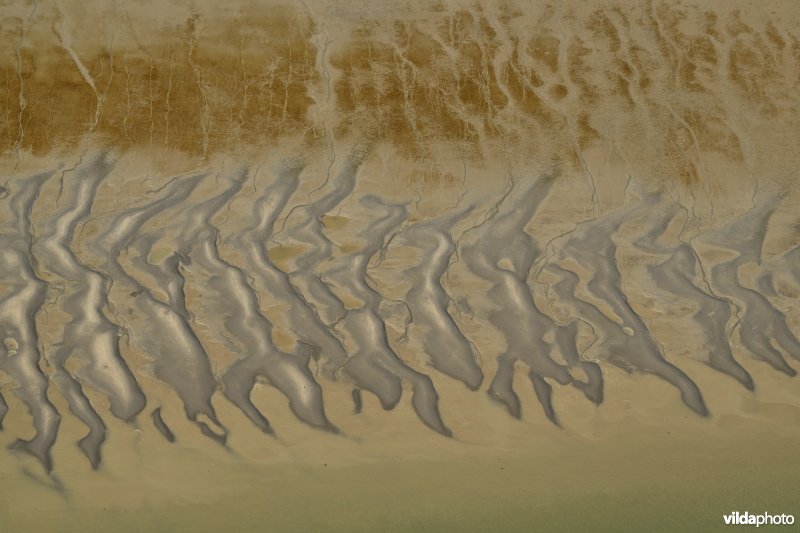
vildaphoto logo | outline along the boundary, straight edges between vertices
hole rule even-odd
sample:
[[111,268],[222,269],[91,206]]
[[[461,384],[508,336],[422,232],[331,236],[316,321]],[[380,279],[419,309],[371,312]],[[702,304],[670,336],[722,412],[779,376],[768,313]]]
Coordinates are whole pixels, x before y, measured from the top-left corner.
[[752,514],[748,512],[742,512],[735,511],[731,513],[723,516],[725,525],[754,525],[758,527],[762,525],[790,525],[794,524],[795,520],[794,516],[790,514],[779,514],[771,515],[766,512],[759,514]]

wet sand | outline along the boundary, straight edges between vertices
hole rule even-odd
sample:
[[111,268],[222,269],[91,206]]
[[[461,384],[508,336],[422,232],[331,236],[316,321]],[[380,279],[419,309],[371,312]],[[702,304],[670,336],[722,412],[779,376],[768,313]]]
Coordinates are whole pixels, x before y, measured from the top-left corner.
[[[294,423],[276,393],[261,389],[254,399],[256,405],[273,405],[272,422],[291,427],[276,439],[263,435],[230,407],[218,411],[230,423],[232,452],[211,445],[183,422],[179,409],[164,409],[179,436],[174,446],[152,431],[135,432],[120,423],[111,424],[104,468],[89,475],[76,450],[63,446],[54,454],[63,495],[24,476],[20,466],[35,472],[37,464],[23,456],[4,457],[2,515],[10,530],[99,531],[109,526],[121,531],[212,531],[222,528],[233,531],[269,530],[404,531],[415,528],[438,531],[529,530],[538,526],[565,532],[592,527],[597,530],[722,531],[722,515],[735,510],[793,512],[797,499],[798,473],[793,469],[800,402],[799,393],[740,399],[738,407],[710,421],[694,417],[672,402],[659,401],[667,387],[654,379],[634,380],[619,370],[608,376],[622,399],[589,409],[566,388],[554,398],[559,411],[569,413],[564,430],[555,429],[541,414],[518,421],[504,415],[497,405],[456,388],[442,391],[442,410],[459,438],[451,441],[419,426],[408,400],[391,413],[374,416],[377,401],[365,396],[367,420],[355,418],[343,428],[345,434],[363,434],[363,438],[326,435]],[[732,382],[697,365],[690,372],[707,389],[712,387],[720,401],[709,404],[716,412],[738,394]],[[348,396],[344,390],[331,399],[331,416],[345,415]],[[520,388],[523,403],[533,405],[534,391]],[[74,423],[62,429],[65,435],[80,435],[81,429]]]
[[798,221],[800,14],[793,2],[541,2],[271,3],[65,2],[53,5],[19,1],[0,8],[0,111],[0,531],[576,531],[714,531],[732,511],[800,515],[800,381]]

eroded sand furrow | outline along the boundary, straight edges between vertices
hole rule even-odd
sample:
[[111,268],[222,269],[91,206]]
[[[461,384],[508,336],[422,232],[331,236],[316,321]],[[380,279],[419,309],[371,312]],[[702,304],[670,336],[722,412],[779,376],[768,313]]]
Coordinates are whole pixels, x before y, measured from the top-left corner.
[[244,345],[243,358],[226,370],[221,379],[225,395],[238,406],[264,431],[272,432],[265,417],[256,415],[257,410],[249,400],[249,396],[258,376],[266,377],[269,383],[283,393],[289,401],[291,409],[299,419],[316,427],[331,430],[336,429],[325,417],[321,388],[310,373],[308,366],[311,349],[308,345],[298,344],[298,353],[294,356],[281,351],[275,345],[271,336],[271,325],[260,312],[258,299],[244,272],[221,258],[216,247],[216,239],[205,238],[200,246],[196,246],[190,253],[198,265],[213,273],[209,281],[209,286],[218,292],[220,298],[225,298],[231,305],[222,305],[225,327]]
[[760,262],[764,238],[769,220],[780,201],[780,196],[773,195],[755,205],[752,209],[723,226],[715,229],[700,238],[704,242],[733,253],[733,257],[710,268],[710,282],[718,292],[735,300],[740,306],[742,311],[737,324],[740,334],[741,343],[753,354],[787,375],[794,376],[797,372],[786,361],[778,346],[789,356],[800,360],[800,343],[788,327],[785,315],[771,304],[765,296],[753,289],[743,285],[739,276],[740,269],[749,263]]
[[210,400],[216,388],[216,382],[212,374],[206,354],[186,320],[185,313],[176,312],[172,305],[165,304],[154,297],[152,291],[131,275],[121,264],[119,258],[128,244],[147,221],[160,213],[174,208],[187,199],[204,175],[195,175],[174,180],[146,204],[115,213],[107,223],[107,230],[97,238],[90,241],[88,247],[101,264],[100,268],[129,291],[136,311],[129,319],[131,332],[134,339],[153,360],[156,377],[173,388],[182,400],[187,417],[198,424],[201,430],[210,436],[215,435],[201,417],[205,417],[216,426],[220,426]]
[[[30,213],[41,186],[53,174],[47,173],[26,178],[18,184],[19,190],[10,198],[9,205],[11,218],[0,230],[0,271],[4,289],[0,303],[0,324],[2,339],[0,350],[0,370],[14,380],[14,392],[26,405],[32,415],[35,434],[31,440],[17,440],[15,446],[26,451],[39,459],[49,473],[52,467],[51,449],[55,441],[61,417],[47,396],[48,379],[42,370],[43,361],[40,350],[35,317],[45,302],[46,284],[35,275],[30,259],[32,233],[30,219]],[[7,407],[4,399],[0,409],[4,417]]]
[[734,359],[728,337],[727,325],[731,317],[731,304],[726,300],[713,294],[704,285],[695,251],[688,242],[681,241],[675,246],[660,244],[659,240],[667,231],[668,226],[681,210],[677,204],[669,204],[660,201],[648,212],[647,223],[651,229],[633,243],[638,247],[648,252],[666,256],[659,263],[648,266],[648,273],[659,288],[675,296],[692,302],[698,308],[692,317],[701,328],[706,338],[706,362],[712,367],[731,376],[749,390],[754,388],[753,380],[748,372]]
[[[63,289],[56,303],[71,319],[64,325],[60,342],[44,354],[53,368],[52,381],[57,385],[67,400],[71,411],[90,429],[90,433],[80,441],[79,445],[95,467],[100,464],[100,446],[105,439],[106,426],[84,393],[83,386],[87,385],[109,397],[112,415],[130,422],[145,406],[145,397],[121,355],[119,346],[120,326],[106,317],[109,307],[108,292],[113,281],[100,271],[85,265],[72,247],[78,225],[89,217],[99,187],[113,169],[113,163],[102,154],[78,168],[68,176],[61,176],[66,182],[68,198],[67,203],[36,228],[37,233],[31,251],[41,276],[56,277]],[[82,363],[78,370],[70,371],[66,365],[73,356]]]
[[280,172],[273,183],[265,189],[253,207],[253,225],[225,239],[226,243],[240,252],[245,256],[248,268],[248,274],[255,276],[273,297],[289,304],[288,321],[293,333],[301,341],[317,347],[319,351],[320,361],[319,366],[324,375],[330,379],[335,379],[337,371],[346,362],[347,354],[341,341],[321,319],[314,308],[291,283],[288,274],[278,268],[270,258],[267,252],[267,244],[273,236],[275,222],[286,207],[290,197],[298,189],[300,168],[291,168],[284,172]]
[[[308,204],[296,207],[297,221],[291,223],[286,232],[292,240],[308,245],[310,249],[295,260],[295,268],[290,274],[291,282],[301,284],[307,292],[307,300],[318,311],[321,318],[329,327],[346,330],[357,347],[349,350],[349,358],[341,370],[356,386],[371,392],[378,397],[384,409],[392,409],[402,397],[402,380],[410,381],[414,390],[412,401],[415,410],[424,423],[443,434],[449,435],[450,431],[443,425],[438,410],[438,395],[428,377],[415,371],[403,363],[389,346],[385,326],[379,311],[381,296],[365,282],[367,265],[371,257],[381,249],[389,232],[405,218],[406,210],[398,206],[386,206],[378,197],[370,196],[362,198],[361,202],[366,208],[387,211],[385,217],[359,235],[368,243],[363,250],[346,255],[338,260],[343,262],[338,268],[324,276],[318,272],[321,264],[331,256],[332,242],[324,235],[322,217],[348,198],[354,190],[360,161],[355,156],[346,162],[343,169],[325,184],[330,190],[320,198]],[[325,282],[329,279],[362,301],[362,306],[349,310]]]
[[750,391],[755,387],[750,375],[734,358],[731,350],[726,328],[731,316],[730,304],[726,301],[702,290],[697,282],[697,261],[694,253],[687,244],[682,244],[663,262],[650,268],[651,277],[661,288],[695,303],[698,309],[692,317],[702,328],[707,337],[707,361],[710,366],[733,377]]
[[604,383],[602,371],[598,363],[585,360],[582,356],[577,347],[579,320],[572,320],[566,324],[558,327],[555,333],[555,344],[569,366],[582,370],[586,377],[585,381],[573,377],[572,385],[582,391],[585,397],[597,405],[603,403],[604,393]]
[[54,352],[46,355],[56,367],[62,367],[70,357],[75,356],[86,365],[78,371],[78,377],[110,398],[112,414],[129,422],[144,408],[145,399],[132,374],[121,356],[119,348],[120,326],[107,317],[109,307],[108,292],[113,281],[100,270],[87,265],[73,248],[73,240],[78,224],[86,220],[90,214],[98,188],[112,170],[112,164],[99,155],[95,160],[76,170],[74,175],[66,177],[68,191],[72,196],[68,204],[42,224],[36,224],[36,238],[31,249],[39,271],[47,275],[57,277],[65,289],[59,298],[60,308],[73,318],[65,325],[61,341]]
[[[272,181],[257,195],[240,194],[251,174],[246,171],[208,181],[208,173],[179,175],[131,203],[109,209],[102,185],[113,168],[102,156],[65,175],[63,196],[56,211],[31,225],[32,206],[50,173],[20,180],[4,220],[0,266],[3,277],[0,312],[3,342],[0,370],[11,379],[33,415],[36,436],[17,443],[51,469],[50,453],[61,417],[47,398],[49,380],[63,393],[71,412],[90,430],[78,445],[96,468],[108,426],[84,387],[95,389],[111,400],[111,413],[130,422],[147,401],[134,378],[148,367],[129,372],[119,352],[119,337],[126,332],[151,359],[154,376],[178,393],[187,416],[205,435],[226,445],[229,433],[210,401],[218,389],[264,433],[273,433],[273,425],[250,396],[262,378],[284,396],[296,418],[316,428],[339,431],[327,418],[323,391],[309,367],[313,358],[324,378],[353,383],[352,398],[356,414],[364,408],[363,390],[374,394],[387,411],[399,404],[405,387],[412,389],[411,405],[422,423],[447,437],[453,434],[440,415],[440,398],[431,378],[397,355],[381,306],[388,302],[371,273],[392,243],[414,249],[423,258],[413,265],[381,269],[379,280],[388,288],[410,284],[396,304],[404,305],[432,367],[477,391],[487,370],[478,358],[478,338],[467,337],[451,313],[452,298],[442,281],[458,248],[468,277],[489,282],[480,308],[505,341],[487,392],[517,418],[523,410],[512,384],[520,362],[547,419],[560,424],[553,398],[555,383],[577,387],[592,403],[600,404],[606,394],[601,362],[653,374],[677,387],[685,404],[700,415],[708,414],[700,390],[676,362],[666,361],[662,348],[625,294],[633,285],[617,262],[623,244],[643,258],[646,273],[671,304],[687,304],[704,336],[704,363],[753,389],[752,377],[732,356],[730,327],[739,328],[743,346],[778,369],[793,375],[783,356],[800,353],[785,316],[768,299],[781,298],[776,283],[792,283],[794,248],[761,265],[752,288],[739,279],[742,268],[759,263],[767,223],[781,200],[776,196],[754,202],[754,208],[726,225],[689,240],[674,232],[685,209],[656,192],[643,194],[634,205],[582,222],[552,239],[545,257],[528,229],[551,194],[556,179],[548,175],[526,183],[510,175],[509,186],[496,198],[488,199],[489,213],[480,218],[471,206],[406,226],[410,206],[369,193],[352,202],[359,166],[352,161],[320,187],[321,198],[290,208],[303,176],[301,166],[280,167]],[[66,314],[62,341],[40,359],[36,317],[45,304],[48,281],[58,295],[53,304]],[[348,230],[362,245],[334,243],[326,217],[345,201],[362,223]],[[294,349],[278,348],[267,313],[273,301],[284,307]],[[170,442],[177,440],[158,405],[148,415],[155,429]],[[288,267],[279,267],[270,255],[274,245],[290,245]],[[528,280],[548,286],[548,308],[541,308]],[[227,358],[226,349],[239,358],[225,363],[219,376],[211,369]],[[454,291],[470,287],[458,273]],[[456,241],[454,227],[463,222],[467,229]],[[286,214],[285,229],[274,228]],[[0,417],[9,409],[2,399]],[[82,365],[68,364],[73,354]],[[239,228],[227,235],[222,226]],[[595,340],[587,348],[589,329]]]
[[427,425],[443,435],[451,436],[452,432],[446,427],[441,418],[438,405],[439,397],[429,377],[411,368],[400,359],[389,344],[386,327],[380,313],[381,294],[368,283],[367,267],[372,257],[385,247],[387,236],[408,216],[405,206],[386,204],[378,196],[368,195],[360,199],[360,203],[376,218],[367,229],[362,230],[359,235],[366,243],[363,249],[338,258],[336,267],[325,273],[324,280],[329,280],[336,286],[349,292],[361,304],[348,309],[337,325],[347,332],[355,345],[343,370],[355,380],[356,384],[376,395],[385,409],[392,409],[399,401],[402,394],[402,382],[409,382],[413,388],[412,405],[419,418]]
[[[684,372],[664,359],[660,349],[647,327],[631,306],[623,292],[621,274],[616,262],[616,246],[613,237],[623,223],[633,215],[632,209],[625,209],[580,224],[571,232],[563,237],[558,245],[555,262],[567,259],[577,262],[591,273],[585,285],[592,296],[609,305],[619,323],[609,318],[593,304],[583,300],[576,294],[577,276],[566,275],[563,268],[551,264],[550,271],[567,278],[552,286],[560,298],[570,302],[581,312],[580,316],[589,322],[601,338],[600,343],[607,357],[625,367],[654,373],[679,388],[683,402],[694,411],[705,417],[708,413],[699,388]],[[652,207],[653,200],[649,199],[633,209],[646,210]]]
[[250,402],[249,395],[260,375],[286,396],[295,415],[304,422],[324,429],[335,430],[325,416],[321,389],[308,369],[310,348],[302,344],[298,346],[299,353],[295,356],[280,351],[272,340],[272,325],[261,312],[258,297],[244,271],[222,258],[218,251],[219,231],[211,222],[213,216],[229,203],[241,189],[248,176],[247,172],[241,172],[228,182],[222,192],[188,209],[183,217],[182,232],[176,239],[178,253],[192,259],[192,268],[201,268],[208,276],[207,287],[215,294],[206,296],[214,301],[215,314],[221,316],[224,327],[240,344],[242,358],[230,366],[221,377],[223,392],[235,404],[264,432],[272,432],[268,419]]
[[423,250],[423,262],[405,273],[412,285],[404,298],[410,309],[414,322],[423,328],[423,347],[430,357],[434,368],[462,382],[471,389],[477,390],[483,380],[483,374],[471,344],[461,331],[447,309],[450,298],[440,280],[447,270],[451,258],[457,249],[451,233],[453,225],[468,216],[474,208],[470,207],[447,216],[417,223],[403,230],[396,242],[403,242]]
[[357,157],[351,156],[339,173],[331,177],[324,185],[330,189],[324,196],[306,205],[299,206],[292,210],[297,215],[286,230],[287,237],[310,247],[307,251],[295,259],[295,266],[289,277],[293,283],[300,283],[308,293],[308,300],[315,308],[324,322],[330,325],[341,319],[345,312],[345,307],[322,280],[317,270],[320,264],[331,256],[332,243],[325,235],[323,229],[322,216],[328,213],[351,195],[355,187],[360,161]]
[[505,335],[506,349],[497,359],[498,369],[488,391],[490,396],[504,404],[511,415],[519,418],[522,412],[519,399],[512,386],[515,361],[523,361],[530,369],[529,376],[548,419],[557,423],[552,404],[552,388],[543,378],[552,379],[562,385],[574,382],[568,367],[557,362],[551,356],[552,347],[544,338],[547,332],[555,330],[557,325],[535,305],[527,280],[539,252],[532,236],[524,229],[547,196],[554,177],[549,174],[525,184],[515,183],[514,188],[499,206],[498,215],[476,229],[473,243],[464,247],[462,255],[470,271],[493,284],[488,294],[499,307],[490,313],[490,321]]

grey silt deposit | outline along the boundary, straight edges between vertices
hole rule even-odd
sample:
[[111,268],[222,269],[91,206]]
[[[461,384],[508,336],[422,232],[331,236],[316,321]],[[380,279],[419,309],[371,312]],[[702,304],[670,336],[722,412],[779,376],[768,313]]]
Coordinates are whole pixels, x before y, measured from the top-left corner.
[[767,297],[754,288],[746,287],[740,279],[740,269],[749,263],[760,262],[763,243],[769,220],[781,198],[776,194],[771,194],[753,205],[751,209],[726,224],[703,235],[699,240],[708,245],[730,252],[730,258],[710,267],[710,282],[719,292],[737,303],[740,309],[737,324],[742,344],[755,356],[763,360],[779,371],[791,376],[796,375],[796,370],[787,363],[784,353],[795,359],[800,359],[800,343],[788,327],[784,314],[772,305]]
[[483,374],[473,347],[461,331],[447,309],[452,299],[443,287],[441,280],[448,268],[452,257],[456,250],[456,244],[450,233],[454,225],[465,218],[474,208],[469,207],[433,220],[418,222],[404,229],[395,240],[423,250],[423,263],[406,271],[412,285],[404,298],[409,307],[414,323],[421,326],[424,347],[436,369],[462,382],[472,390],[478,389],[483,382]]
[[[668,305],[690,304],[704,345],[697,358],[751,390],[756,386],[744,362],[733,357],[732,335],[737,334],[746,350],[788,375],[795,373],[785,360],[800,353],[788,318],[776,306],[795,279],[789,266],[797,246],[762,261],[766,225],[781,204],[782,195],[755,196],[752,209],[730,215],[725,223],[686,239],[689,211],[680,203],[645,185],[632,202],[577,221],[540,246],[547,218],[538,216],[553,200],[560,173],[510,174],[509,186],[499,196],[425,217],[411,210],[414,204],[358,192],[356,179],[365,172],[358,158],[347,160],[307,197],[297,192],[308,177],[306,166],[289,161],[275,167],[274,175],[244,166],[237,172],[196,171],[168,178],[136,198],[112,198],[108,192],[132,180],[105,155],[98,155],[65,172],[51,172],[10,180],[4,206],[1,261],[4,277],[0,314],[3,339],[0,368],[32,415],[36,434],[16,444],[52,469],[50,454],[62,416],[47,397],[51,381],[88,432],[78,444],[93,466],[101,465],[101,446],[109,434],[105,413],[90,400],[92,390],[108,398],[110,414],[134,425],[147,400],[139,384],[142,372],[176,391],[186,415],[208,437],[225,444],[230,433],[211,401],[231,401],[261,432],[278,433],[265,409],[250,398],[262,382],[280,391],[297,420],[336,433],[338,422],[327,418],[326,387],[348,386],[356,415],[370,408],[363,394],[375,395],[383,409],[395,409],[407,389],[411,406],[422,423],[446,437],[454,434],[441,415],[438,379],[456,380],[471,391],[484,391],[515,417],[529,416],[513,386],[515,373],[523,368],[544,418],[562,426],[555,398],[560,384],[575,387],[591,402],[598,405],[611,394],[602,369],[608,364],[655,375],[677,388],[684,404],[699,415],[709,414],[700,389],[681,367],[681,360],[666,360],[661,343],[629,299],[627,275],[619,265],[620,247],[646,259],[644,271]],[[350,233],[361,243],[343,248],[323,217],[352,210]],[[38,320],[51,320],[49,309],[63,314],[59,343],[42,348]],[[64,185],[56,207],[35,221],[30,220],[43,186]],[[290,349],[278,347],[269,313],[275,305],[286,310],[281,327],[288,329]],[[150,411],[151,427],[171,442],[180,439],[159,408]],[[384,307],[390,303],[406,313],[406,328],[398,338]],[[285,246],[300,250],[279,266],[270,251]],[[489,285],[484,296],[464,288],[464,275]],[[423,352],[412,362],[398,346],[407,338]],[[497,332],[502,341],[489,346],[474,325]],[[145,354],[145,367],[129,358],[129,340]],[[743,282],[740,272],[753,265],[760,267],[751,284]],[[536,288],[546,287],[546,301],[537,299]],[[393,252],[413,249],[416,260]],[[11,409],[3,396],[0,418]],[[494,356],[496,364],[487,364],[480,354]],[[451,278],[456,263],[461,274]]]
[[[567,235],[563,235],[555,245],[556,252],[548,267],[557,275],[562,276],[562,281],[552,286],[557,293],[577,306],[576,311],[587,317],[600,341],[592,348],[605,353],[601,356],[625,368],[635,369],[653,373],[663,378],[679,389],[683,403],[699,414],[704,415],[708,413],[700,391],[694,382],[681,370],[667,361],[646,325],[630,304],[622,288],[621,273],[617,264],[614,236],[622,224],[634,215],[636,210],[643,211],[650,209],[655,203],[654,198],[645,198],[639,205],[583,222]],[[575,290],[578,281],[576,273],[569,273],[556,263],[567,258],[575,261],[593,274],[585,283],[590,294],[609,305],[615,317],[611,319],[592,303],[577,297]]]
[[[30,218],[30,213],[41,186],[53,173],[47,173],[27,178],[4,204],[10,214],[1,234],[0,261],[4,289],[0,303],[0,322],[3,338],[0,356],[0,369],[16,382],[15,394],[25,403],[32,416],[36,434],[29,440],[18,440],[16,446],[37,457],[48,472],[52,468],[51,449],[55,441],[61,417],[47,396],[48,379],[41,369],[42,360],[35,318],[45,301],[46,285],[35,273],[31,261],[31,245],[33,234]],[[4,398],[1,410],[4,417],[7,411],[7,405]]]

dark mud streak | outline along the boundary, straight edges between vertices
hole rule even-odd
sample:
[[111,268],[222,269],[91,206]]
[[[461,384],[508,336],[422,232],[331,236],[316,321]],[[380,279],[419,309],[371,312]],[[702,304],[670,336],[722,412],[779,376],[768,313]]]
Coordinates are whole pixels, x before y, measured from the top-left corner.
[[357,388],[353,388],[351,394],[354,405],[354,414],[360,414],[362,410],[363,406],[363,402],[361,392],[361,390]]
[[31,440],[17,440],[11,447],[22,449],[38,459],[48,473],[52,470],[51,449],[55,441],[61,417],[47,396],[48,380],[41,367],[42,361],[35,317],[45,303],[46,285],[36,274],[31,263],[31,249],[33,234],[30,219],[31,209],[42,185],[53,173],[46,173],[20,180],[18,191],[12,194],[9,203],[12,219],[0,230],[0,273],[7,291],[0,302],[0,325],[3,343],[0,347],[0,370],[12,378],[16,385],[14,392],[26,405],[32,416],[36,433]]
[[3,429],[3,422],[8,411],[8,406],[1,392],[0,394],[0,431],[4,430]]
[[154,425],[159,432],[163,435],[165,439],[171,443],[174,443],[176,440],[174,433],[170,429],[165,422],[161,414],[161,409],[160,407],[153,410],[151,417]]

